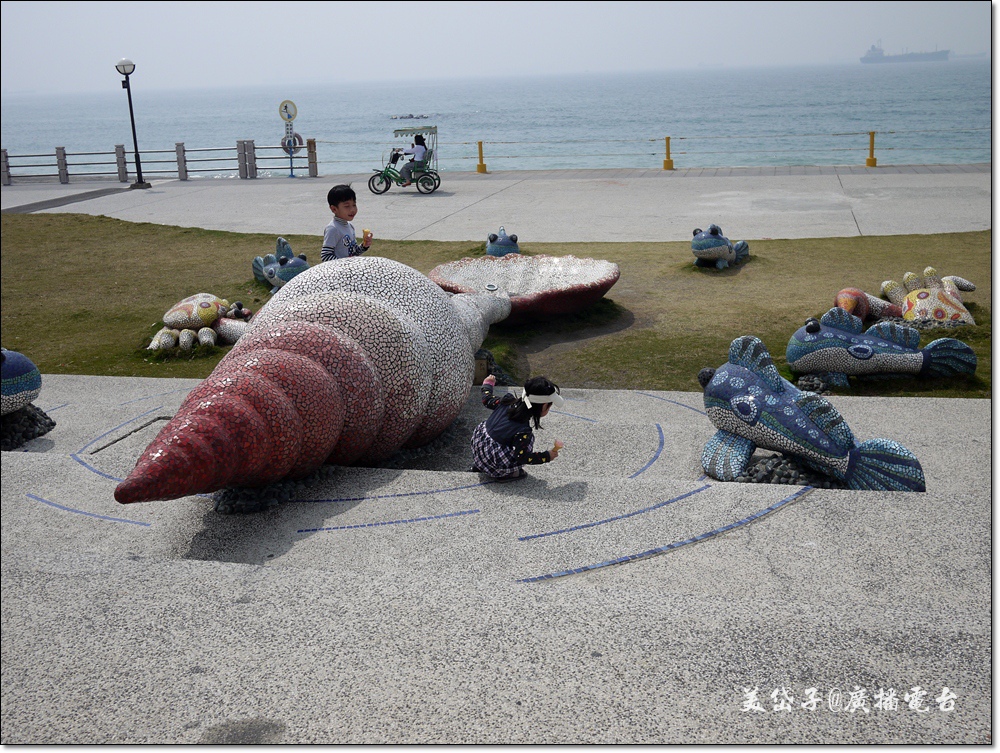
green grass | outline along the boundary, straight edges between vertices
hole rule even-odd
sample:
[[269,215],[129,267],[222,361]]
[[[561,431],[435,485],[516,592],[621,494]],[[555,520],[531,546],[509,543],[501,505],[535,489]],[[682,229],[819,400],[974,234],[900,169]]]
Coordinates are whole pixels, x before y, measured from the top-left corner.
[[[991,394],[991,231],[936,235],[790,240],[749,240],[751,257],[743,266],[718,272],[693,266],[689,242],[647,243],[521,244],[523,253],[608,259],[620,265],[621,278],[602,301],[580,314],[519,326],[495,324],[485,344],[505,369],[520,378],[542,373],[563,387],[698,391],[697,371],[724,363],[731,339],[749,333],[763,340],[782,374],[792,379],[783,356],[790,335],[809,317],[823,314],[843,287],[858,287],[877,296],[881,282],[932,265],[943,275],[957,275],[975,282],[977,290],[963,296],[978,325],[922,336],[921,345],[941,336],[957,337],[974,347],[980,363],[974,379],[857,381],[845,394],[989,398]],[[227,349],[197,347],[190,355],[164,354],[145,349],[168,307],[195,292],[209,292],[258,310],[270,297],[267,286],[252,278],[251,259],[274,251],[275,236],[182,228],[72,214],[4,215],[2,219],[2,345],[31,357],[42,372],[125,376],[206,377]],[[378,241],[374,252],[427,273],[438,264],[483,253],[483,242]],[[318,262],[321,236],[289,236],[293,250]]]

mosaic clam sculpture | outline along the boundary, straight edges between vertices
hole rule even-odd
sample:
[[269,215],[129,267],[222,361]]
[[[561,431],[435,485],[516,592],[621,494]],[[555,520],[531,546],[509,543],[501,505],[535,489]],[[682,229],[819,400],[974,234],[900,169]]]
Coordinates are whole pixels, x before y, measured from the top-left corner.
[[881,292],[892,303],[900,307],[903,320],[930,323],[962,325],[975,325],[974,318],[964,305],[960,291],[974,291],[977,287],[969,281],[957,276],[940,277],[934,267],[926,267],[923,272],[923,276],[908,271],[903,278],[903,284],[890,280],[884,281],[881,286]]
[[164,327],[154,335],[147,349],[154,350],[169,350],[179,346],[182,350],[191,350],[195,344],[215,345],[220,342],[225,345],[232,345],[241,337],[248,325],[247,321],[253,313],[238,301],[231,304],[226,300],[209,293],[198,293],[182,300],[170,308],[163,316]]
[[912,452],[894,440],[875,438],[858,445],[848,425],[833,405],[815,393],[801,391],[779,375],[766,348],[758,338],[744,335],[731,343],[728,361],[717,369],[703,369],[698,376],[703,389],[706,412],[717,431],[704,447],[701,460],[705,474],[722,481],[733,481],[744,473],[758,447],[790,455],[817,471],[837,479],[851,489],[925,492],[925,479],[921,465]]
[[385,258],[357,256],[311,267],[283,286],[256,314],[244,335],[204,381],[196,387],[139,458],[134,469],[114,492],[120,503],[176,498],[234,487],[261,487],[278,481],[303,479],[325,464],[373,465],[403,448],[417,448],[436,438],[455,420],[468,399],[475,369],[474,356],[491,324],[504,318],[510,311],[508,299],[492,294],[448,295],[424,275],[400,263]]
[[801,374],[816,374],[832,385],[850,387],[848,376],[911,376],[937,378],[974,375],[977,367],[977,355],[968,344],[953,338],[940,338],[919,349],[920,331],[892,322],[880,322],[864,331],[862,320],[835,306],[818,319],[811,318],[791,336],[786,351],[786,361],[793,372]]
[[507,321],[515,322],[577,312],[593,304],[606,294],[621,276],[618,265],[610,261],[570,256],[555,257],[544,255],[530,256],[510,254],[503,257],[488,257],[466,258],[440,265],[429,273],[429,278],[447,292],[467,294],[486,292],[510,297],[511,311]]
[[310,267],[305,254],[294,255],[288,241],[282,237],[277,237],[275,254],[255,257],[251,265],[254,276],[257,280],[272,285],[271,293],[274,293],[287,282]]

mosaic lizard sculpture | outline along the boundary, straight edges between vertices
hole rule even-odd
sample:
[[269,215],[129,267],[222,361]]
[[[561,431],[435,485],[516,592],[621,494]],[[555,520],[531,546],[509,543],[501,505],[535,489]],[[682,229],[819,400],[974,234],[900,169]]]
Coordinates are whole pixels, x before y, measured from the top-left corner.
[[898,491],[925,491],[925,479],[921,465],[911,451],[893,440],[877,438],[858,444],[844,419],[828,401],[812,392],[803,392],[779,375],[763,342],[752,336],[742,336],[731,343],[728,362],[717,369],[703,369],[698,378],[703,388],[706,412],[718,431],[706,444],[701,459],[704,472],[717,480],[732,481],[745,471],[758,447],[794,456],[813,469],[842,481],[851,489]]
[[491,324],[509,315],[509,298],[489,293],[450,296],[422,274],[398,262],[378,257],[356,256],[312,267],[285,284],[257,313],[246,332],[208,378],[194,389],[138,460],[135,468],[114,492],[120,503],[176,498],[233,487],[260,487],[280,480],[305,478],[325,464],[373,465],[402,448],[420,447],[437,437],[455,420],[468,398],[475,369],[474,356]]

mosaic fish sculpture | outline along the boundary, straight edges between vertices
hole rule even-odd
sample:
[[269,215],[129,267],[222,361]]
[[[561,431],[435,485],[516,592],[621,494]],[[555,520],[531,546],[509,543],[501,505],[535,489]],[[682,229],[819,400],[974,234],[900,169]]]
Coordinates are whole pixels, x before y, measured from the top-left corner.
[[374,465],[400,449],[423,446],[441,434],[456,418],[467,401],[475,369],[474,356],[492,323],[504,319],[511,309],[507,297],[486,293],[450,296],[422,274],[398,262],[378,257],[357,256],[317,265],[296,276],[259,310],[245,334],[208,377],[194,389],[138,460],[135,468],[114,492],[120,503],[176,498],[233,487],[261,487],[280,480],[303,479],[325,464]]
[[519,254],[520,250],[517,242],[518,238],[517,234],[508,236],[503,226],[500,226],[498,233],[490,233],[487,239],[486,254],[490,256],[501,257],[512,253]]
[[734,264],[739,264],[749,256],[749,246],[746,241],[739,241],[734,244],[724,235],[719,225],[711,224],[707,231],[697,227],[693,232],[691,247],[695,258],[694,265],[701,267],[714,267],[720,270]]
[[275,293],[282,286],[297,275],[309,268],[307,257],[303,254],[295,256],[287,240],[282,237],[277,237],[275,253],[255,257],[252,263],[252,269],[255,279],[272,285],[271,294]]
[[42,381],[40,372],[34,363],[21,353],[3,348],[0,352],[2,367],[2,379],[0,383],[2,387],[2,408],[0,414],[7,415],[28,405],[40,394]]
[[884,281],[881,286],[881,292],[892,303],[900,307],[903,320],[930,322],[975,325],[974,318],[964,305],[960,291],[974,291],[977,287],[966,279],[956,276],[940,277],[934,267],[925,267],[922,277],[912,272],[907,272],[903,278],[903,284],[890,280]]
[[766,348],[757,337],[743,336],[731,342],[728,362],[717,369],[704,369],[698,376],[704,390],[704,402],[707,414],[718,431],[706,444],[701,459],[705,474],[722,481],[732,481],[745,472],[757,447],[791,455],[815,470],[844,482],[849,489],[895,491],[925,491],[925,480],[921,465],[912,452],[893,440],[877,438],[858,444],[844,419],[828,401],[814,393],[801,391],[779,375]]
[[932,341],[924,349],[919,349],[920,331],[892,322],[877,323],[864,332],[862,320],[835,306],[818,319],[811,318],[791,336],[786,351],[786,360],[793,373],[821,375],[828,384],[849,388],[849,376],[896,376],[907,375],[935,378],[973,375],[977,367],[977,356],[970,346],[955,338],[942,338]]

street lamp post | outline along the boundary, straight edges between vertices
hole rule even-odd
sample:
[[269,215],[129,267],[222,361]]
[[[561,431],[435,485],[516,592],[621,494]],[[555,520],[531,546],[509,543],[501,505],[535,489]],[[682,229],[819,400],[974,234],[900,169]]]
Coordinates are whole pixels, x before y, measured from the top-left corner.
[[136,171],[136,182],[129,187],[132,189],[141,189],[150,188],[151,185],[143,180],[140,156],[137,140],[129,77],[133,72],[135,68],[135,64],[127,58],[123,58],[115,66],[117,71],[124,76],[122,87],[127,91],[130,117],[133,140]]

